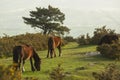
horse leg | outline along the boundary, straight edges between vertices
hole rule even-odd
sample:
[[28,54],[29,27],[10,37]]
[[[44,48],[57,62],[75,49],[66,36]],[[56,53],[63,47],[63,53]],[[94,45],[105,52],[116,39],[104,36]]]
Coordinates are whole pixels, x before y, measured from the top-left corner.
[[57,47],[59,52],[59,58],[61,55],[61,46],[60,45]]
[[53,57],[53,49],[50,49],[50,55],[52,59]]
[[49,56],[49,52],[50,52],[48,48],[48,50],[47,59]]
[[18,63],[18,68],[20,71],[21,62],[21,57]]
[[25,65],[25,60],[23,60],[22,63],[22,72],[25,72],[24,63]]
[[56,57],[55,49],[53,49],[54,57]]
[[25,61],[22,56],[21,61],[22,65],[21,63],[22,72],[24,72],[25,71],[24,66]]
[[35,69],[33,65],[32,58],[30,58],[31,70],[34,71],[35,71]]

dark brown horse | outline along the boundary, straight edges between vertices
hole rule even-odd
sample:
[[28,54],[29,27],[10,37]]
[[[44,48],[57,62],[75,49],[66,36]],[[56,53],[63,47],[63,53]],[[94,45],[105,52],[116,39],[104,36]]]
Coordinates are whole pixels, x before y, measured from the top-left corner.
[[[14,67],[17,69],[15,70],[20,69],[21,62],[22,64],[22,71],[25,71],[24,67],[25,61],[26,60],[28,60],[29,58],[31,65],[31,70],[33,71],[38,70],[36,71],[40,71],[40,68],[41,60],[38,55],[35,51],[34,48],[28,45],[21,45],[19,46],[15,46],[13,49],[13,63],[18,65],[14,66]],[[32,58],[34,61],[34,66],[33,63]]]
[[61,56],[61,47],[62,41],[60,37],[56,36],[52,37],[54,36],[50,37],[49,36],[48,43],[48,50],[47,59],[49,56],[49,52],[50,54],[51,59],[53,56],[56,57],[55,48],[58,48],[59,52],[59,56]]

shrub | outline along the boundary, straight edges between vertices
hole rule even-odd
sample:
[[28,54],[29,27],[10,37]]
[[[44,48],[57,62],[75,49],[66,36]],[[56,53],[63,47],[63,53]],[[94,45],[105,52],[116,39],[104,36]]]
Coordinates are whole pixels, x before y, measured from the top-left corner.
[[97,47],[97,51],[98,51],[104,56],[109,58],[118,59],[120,58],[120,44],[112,43],[114,44],[104,44],[100,45]]
[[67,36],[63,38],[65,39],[64,40],[68,41],[69,42],[74,42],[76,40],[71,36]]
[[20,70],[16,71],[15,70],[13,66],[11,65],[10,65],[7,67],[6,67],[2,65],[0,65],[0,80],[39,80],[36,78],[30,77],[22,78],[21,74],[22,76],[22,74]]
[[0,38],[0,57],[8,56],[6,57],[12,56],[12,50],[15,45],[27,44],[32,46],[38,51],[39,50],[43,50],[47,49],[47,42],[48,36],[44,35],[43,35],[40,33],[33,34],[31,33],[28,33],[20,35],[10,37],[8,36],[7,36]]
[[103,71],[100,73],[93,72],[93,77],[94,75],[95,80],[120,80],[120,72],[117,65],[113,63],[109,64],[105,69],[105,71]]
[[80,45],[88,45],[89,44],[89,40],[84,37],[86,36],[82,35],[79,37],[78,36],[77,43]]
[[92,33],[94,33],[92,38],[91,41],[92,44],[98,44],[102,36],[106,35],[107,34],[115,34],[115,30],[105,28],[107,27],[105,26],[103,26],[99,28],[95,28],[95,31]]
[[58,64],[58,67],[52,70],[52,72],[50,74],[50,79],[53,80],[63,80],[65,76],[64,70],[65,69],[61,68],[61,64]]
[[79,45],[86,45],[91,44],[91,39],[88,33],[86,35],[82,35],[77,38],[76,40]]
[[0,67],[0,80],[21,80],[21,72],[19,71],[14,71],[13,67],[11,65],[7,67],[6,67],[2,65]]

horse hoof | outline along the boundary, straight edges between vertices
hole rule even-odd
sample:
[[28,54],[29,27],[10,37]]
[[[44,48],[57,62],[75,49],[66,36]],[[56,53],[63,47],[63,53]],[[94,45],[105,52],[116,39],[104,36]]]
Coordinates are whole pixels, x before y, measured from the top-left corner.
[[31,70],[34,72],[36,70]]
[[35,69],[34,68],[31,69],[34,73]]
[[22,71],[22,73],[26,71],[22,70],[21,73]]
[[25,68],[23,66],[22,72],[25,72]]

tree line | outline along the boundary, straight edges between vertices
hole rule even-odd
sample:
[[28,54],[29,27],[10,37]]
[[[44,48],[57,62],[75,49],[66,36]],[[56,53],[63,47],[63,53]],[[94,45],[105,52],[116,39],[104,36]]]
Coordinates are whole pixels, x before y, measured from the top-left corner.
[[107,34],[117,34],[119,36],[117,33],[114,32],[116,31],[108,28],[105,27],[107,26],[103,26],[99,28],[95,28],[95,31],[93,32],[93,36],[89,36],[88,32],[86,35],[81,35],[76,39],[79,45],[89,45],[87,44],[97,45],[102,37]]
[[40,33],[33,34],[31,33],[25,33],[27,34],[23,34],[15,36],[9,37],[10,36],[5,36],[1,38],[0,39],[0,57],[7,56],[11,56],[12,54],[12,50],[14,46],[18,45],[27,44],[33,46],[37,51],[42,50],[48,49],[47,48],[47,42],[48,36],[46,35],[44,35]]

